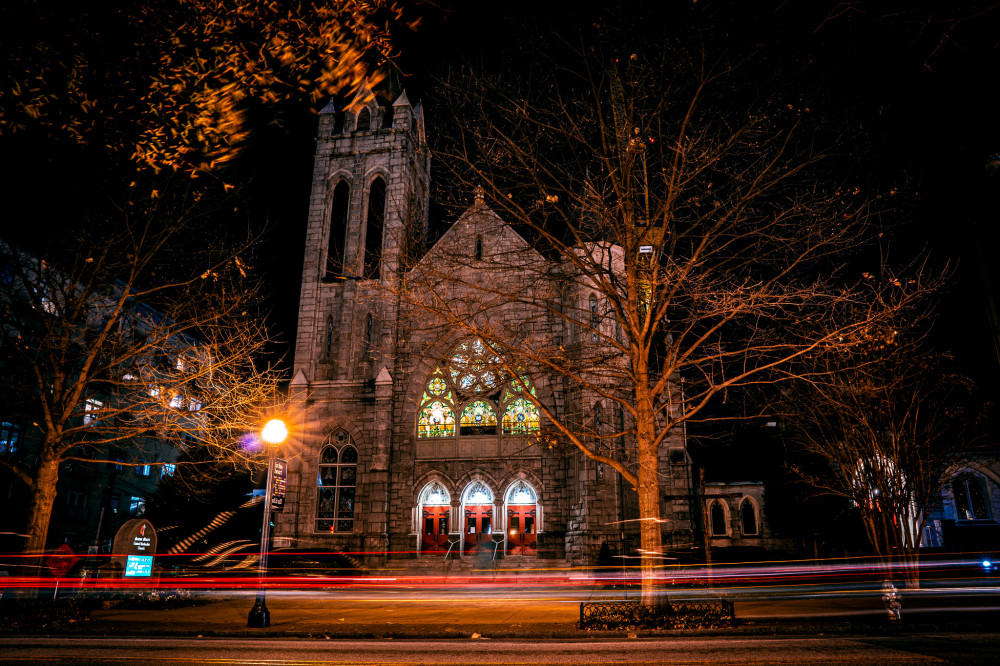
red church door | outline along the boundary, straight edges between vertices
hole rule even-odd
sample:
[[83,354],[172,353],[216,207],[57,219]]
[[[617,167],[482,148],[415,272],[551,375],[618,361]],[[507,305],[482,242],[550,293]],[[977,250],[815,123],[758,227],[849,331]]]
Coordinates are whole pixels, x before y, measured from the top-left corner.
[[464,554],[469,555],[484,551],[488,548],[492,551],[492,521],[493,505],[482,505],[478,506],[465,506],[464,547]]
[[447,550],[449,526],[449,506],[424,506],[422,512],[423,521],[422,538],[422,552],[441,552]]
[[536,506],[532,505],[508,506],[507,555],[532,555],[536,553],[537,543]]

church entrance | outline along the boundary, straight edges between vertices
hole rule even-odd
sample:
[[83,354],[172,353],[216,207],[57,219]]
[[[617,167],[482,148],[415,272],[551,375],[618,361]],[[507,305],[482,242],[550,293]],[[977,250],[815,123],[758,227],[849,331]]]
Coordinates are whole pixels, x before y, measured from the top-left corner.
[[481,481],[474,481],[468,487],[463,496],[463,509],[464,523],[462,527],[463,537],[463,555],[471,555],[492,556],[495,546],[492,538],[492,533],[495,525],[493,513],[494,508],[492,491]]
[[537,546],[536,517],[536,508],[532,506],[513,506],[508,508],[507,555],[535,555]]
[[514,482],[507,491],[505,499],[507,524],[505,536],[506,542],[506,552],[507,556],[537,555],[537,534],[539,526],[538,521],[537,496],[533,487],[522,479]]
[[466,523],[465,530],[465,548],[464,553],[471,555],[484,552],[493,548],[492,539],[492,522],[493,506],[479,505],[481,506],[465,506]]
[[439,482],[435,481],[426,486],[420,494],[419,499],[419,509],[420,523],[418,528],[420,535],[420,550],[422,554],[430,554],[446,552],[449,546],[449,521],[451,506],[449,493]]
[[450,506],[425,506],[422,510],[423,525],[422,536],[422,552],[432,552],[437,553],[446,551],[448,544],[449,518]]

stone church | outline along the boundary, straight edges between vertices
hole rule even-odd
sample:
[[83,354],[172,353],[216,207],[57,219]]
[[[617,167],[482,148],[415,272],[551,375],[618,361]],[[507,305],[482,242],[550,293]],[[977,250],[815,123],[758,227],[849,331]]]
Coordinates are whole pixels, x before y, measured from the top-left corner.
[[[388,107],[361,93],[343,114],[331,103],[320,114],[308,221],[292,385],[299,437],[281,454],[289,460],[286,506],[276,518],[274,545],[351,553],[373,566],[408,560],[442,561],[446,558],[483,558],[513,566],[597,564],[598,558],[633,557],[639,542],[635,491],[613,470],[556,441],[539,410],[522,396],[528,390],[558,413],[573,412],[595,428],[625,429],[622,411],[583,396],[560,377],[504,372],[490,345],[456,325],[437,325],[427,313],[440,304],[522,327],[523,335],[581,337],[560,318],[530,317],[508,302],[484,303],[483,294],[535,289],[538,275],[559,274],[559,266],[539,253],[485,204],[481,194],[470,194],[470,206],[422,256],[412,256],[428,236],[430,162],[422,106],[409,102],[405,92]],[[687,551],[702,544],[701,524],[713,523],[713,545],[758,544],[767,529],[759,512],[763,496],[759,484],[697,493],[684,440],[680,436],[662,449],[662,511],[665,548]],[[428,309],[417,308],[399,285],[449,261],[446,272],[460,278],[427,295]],[[578,284],[560,293],[587,307],[587,286]],[[628,463],[631,455],[626,441],[609,453]],[[503,265],[498,274],[487,267]],[[493,285],[492,291],[471,287]]]

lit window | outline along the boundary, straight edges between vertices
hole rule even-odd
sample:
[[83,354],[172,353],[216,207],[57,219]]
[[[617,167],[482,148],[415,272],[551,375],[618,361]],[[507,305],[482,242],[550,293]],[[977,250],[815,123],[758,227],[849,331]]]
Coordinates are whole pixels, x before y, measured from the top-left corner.
[[152,386],[154,387],[150,387],[148,393],[150,397],[157,397],[160,395],[160,391],[159,387]]
[[126,372],[123,376],[123,380],[126,381],[133,381],[137,378],[132,373]]
[[175,369],[182,372],[185,370],[185,365],[184,360],[180,357],[179,356],[176,360],[175,365]]
[[539,413],[536,407],[529,401],[525,399],[515,399],[506,406],[502,422],[503,434],[525,434],[539,431]]
[[176,394],[171,397],[169,404],[171,408],[180,409],[183,405],[183,398],[179,395]]
[[189,411],[200,411],[203,406],[202,402],[196,399],[192,398],[189,402]]
[[11,454],[17,451],[20,435],[20,425],[5,421],[0,423],[0,455],[4,455]]
[[462,411],[460,421],[460,434],[465,435],[485,435],[496,434],[497,419],[492,403],[484,400],[477,400],[467,404]]
[[151,471],[151,466],[148,464],[135,465],[135,474],[139,476],[149,476]]
[[146,507],[146,502],[145,498],[137,496],[131,496],[130,500],[129,513],[134,516],[139,516],[144,515]]
[[85,404],[85,412],[83,418],[84,425],[89,425],[97,422],[99,412],[100,412],[103,406],[103,402],[96,399],[88,399]]
[[171,476],[175,473],[176,469],[176,465],[171,463],[163,464],[161,468],[161,478],[167,476]]
[[349,435],[343,430],[331,434],[328,445],[321,450],[317,482],[318,486],[317,499],[316,532],[351,533],[354,528],[354,507],[356,487],[356,477],[358,457]]
[[120,457],[114,457],[115,463],[114,467],[116,471],[121,471],[123,468],[123,459]]

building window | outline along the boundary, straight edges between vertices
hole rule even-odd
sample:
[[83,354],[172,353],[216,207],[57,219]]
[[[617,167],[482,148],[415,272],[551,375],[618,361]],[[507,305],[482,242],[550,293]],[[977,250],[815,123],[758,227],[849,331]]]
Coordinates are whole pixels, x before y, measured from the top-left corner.
[[358,454],[347,432],[339,431],[330,436],[329,443],[321,450],[318,477],[316,531],[332,533],[352,533],[354,528],[354,513]]
[[953,480],[952,486],[957,518],[961,520],[987,520],[991,519],[985,480],[980,476],[966,473],[960,475]]
[[333,357],[334,333],[334,323],[331,315],[327,319],[325,337],[324,354],[324,358],[331,361]]
[[87,399],[85,405],[85,412],[83,418],[83,422],[85,426],[97,423],[98,415],[103,406],[103,402],[96,399]]
[[134,496],[130,496],[129,514],[135,516],[140,516],[144,515],[146,508],[146,501],[144,497]]
[[371,184],[369,192],[368,207],[365,242],[364,268],[363,277],[367,279],[378,279],[380,275],[383,231],[386,201],[386,182],[381,178],[376,178]]
[[169,404],[170,407],[176,409],[181,409],[183,406],[183,398],[178,394],[174,394],[171,398]]
[[162,465],[161,470],[161,477],[171,476],[175,473],[176,469],[176,464],[167,463]]
[[357,119],[356,129],[359,131],[365,131],[370,130],[371,124],[371,114],[368,108],[364,106],[359,113]]
[[483,242],[481,236],[477,236],[475,243],[474,257],[476,261],[481,261],[483,258]]
[[350,193],[350,188],[346,181],[341,180],[334,188],[331,210],[330,235],[328,241],[327,263],[325,274],[327,278],[343,275],[344,271],[343,261],[347,230]]
[[115,463],[114,464],[114,468],[116,471],[120,471],[123,469],[123,465],[124,459],[117,455],[114,459]]
[[589,299],[590,315],[590,326],[592,330],[591,334],[592,340],[596,342],[599,336],[598,333],[600,325],[600,318],[598,312],[598,300],[595,295],[591,294]]
[[67,496],[67,518],[71,520],[86,520],[87,516],[86,508],[87,502],[87,496],[84,492],[76,491],[70,491]]
[[119,495],[115,494],[110,497],[109,508],[112,514],[117,514],[119,509],[120,499]]
[[740,511],[742,534],[745,536],[754,536],[758,535],[758,519],[756,506],[750,498],[744,498],[740,505]]
[[712,536],[728,536],[726,510],[724,504],[717,499],[712,501],[710,508],[710,524]]
[[373,317],[370,313],[366,315],[364,339],[364,348],[363,352],[365,357],[370,357],[373,346],[373,326],[374,322]]
[[147,464],[140,464],[135,466],[134,473],[139,476],[150,476],[151,469],[151,465]]
[[502,414],[502,431],[504,435],[517,435],[534,433],[540,430],[539,410],[525,393],[535,396],[536,392],[528,376],[513,377],[506,372],[498,355],[482,339],[465,339],[456,345],[444,366],[436,368],[430,375],[421,400],[417,421],[417,433],[420,438],[455,436],[455,414],[459,414],[459,434],[464,436],[496,435],[498,414]]
[[20,426],[12,422],[4,421],[0,423],[0,455],[10,455],[17,451],[20,438]]
[[199,411],[203,408],[203,403],[199,400],[192,398],[189,402],[189,411],[196,412],[194,411]]

